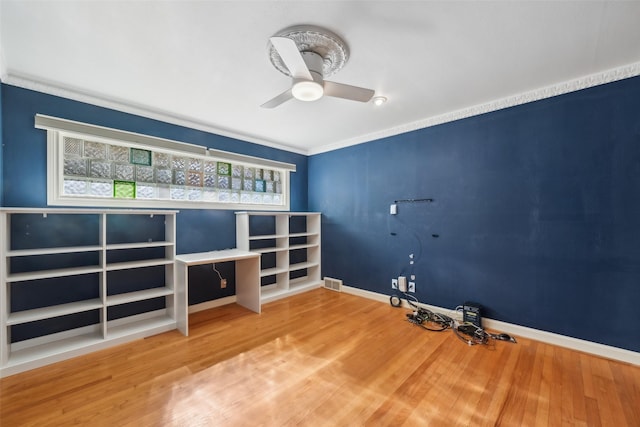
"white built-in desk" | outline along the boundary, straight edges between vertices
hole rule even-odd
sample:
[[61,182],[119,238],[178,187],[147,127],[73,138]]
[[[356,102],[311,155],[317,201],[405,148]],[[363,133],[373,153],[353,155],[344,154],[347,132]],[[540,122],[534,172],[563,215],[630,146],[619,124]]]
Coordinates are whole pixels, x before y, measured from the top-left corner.
[[[211,264],[231,261],[235,261],[236,283],[236,303],[255,312],[260,313],[261,309],[260,300],[260,254],[253,252],[237,249],[227,249],[224,250],[184,254],[175,256],[177,271],[177,289],[185,293],[178,299],[184,303],[184,307],[180,307],[179,310],[185,310],[184,316],[188,316],[188,272],[189,266],[205,264]],[[189,332],[187,327],[185,335]]]

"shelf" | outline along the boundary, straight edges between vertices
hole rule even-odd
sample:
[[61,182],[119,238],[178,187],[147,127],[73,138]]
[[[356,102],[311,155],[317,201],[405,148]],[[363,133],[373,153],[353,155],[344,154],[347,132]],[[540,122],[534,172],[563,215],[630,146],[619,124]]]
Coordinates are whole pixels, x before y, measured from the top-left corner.
[[37,363],[34,361],[41,361],[48,358],[59,356],[57,359],[62,359],[65,353],[75,352],[104,343],[101,334],[95,333],[79,335],[22,349],[15,351],[11,351],[6,368],[9,368],[31,363],[39,366],[47,362]]
[[163,247],[172,246],[175,244],[171,242],[161,241],[155,242],[138,242],[134,243],[112,244],[107,244],[105,248],[108,250],[135,249],[142,248]]
[[87,300],[52,306],[16,312],[9,314],[6,324],[9,325],[15,325],[40,320],[52,318],[70,314],[88,311],[102,308],[103,305],[99,299],[90,299],[92,300]]
[[288,250],[295,250],[308,248],[319,247],[319,244],[315,243],[311,243],[309,244],[305,244],[293,245],[289,246]]
[[50,255],[87,252],[98,251],[102,250],[102,246],[76,246],[72,247],[44,248],[32,249],[18,250],[8,251],[6,255],[9,257],[38,256],[39,255]]
[[324,284],[322,280],[315,280],[306,276],[302,277],[290,280],[289,285],[291,290],[302,289],[310,289],[320,287]]
[[[321,222],[321,214],[317,212],[250,212],[236,212],[236,240],[238,247],[244,249],[259,253],[265,258],[264,265],[275,268],[265,268],[260,271],[260,277],[273,283],[260,287],[260,299],[262,303],[286,297],[295,293],[302,292],[321,286],[320,274]],[[252,248],[260,245],[255,241],[263,241],[267,248]],[[290,277],[305,274],[302,279]],[[251,220],[256,216],[268,218]],[[303,261],[297,263],[291,264],[292,261]],[[276,233],[274,234],[257,234],[259,233]],[[292,252],[300,249],[299,253]]]
[[128,269],[148,267],[164,265],[172,264],[175,262],[170,259],[161,258],[157,259],[138,261],[132,261],[116,263],[108,264],[105,270],[110,271]]
[[106,306],[112,306],[132,302],[151,299],[165,296],[172,295],[174,291],[169,288],[163,287],[161,288],[156,288],[120,294],[107,296],[106,301]]
[[289,266],[289,270],[292,271],[317,267],[319,264],[316,262],[301,262],[303,263],[292,264]]
[[285,267],[275,267],[277,268],[262,269],[260,272],[260,277],[265,277],[274,275],[287,272],[289,271],[289,269]]
[[304,232],[300,233],[295,233],[289,234],[288,238],[289,237],[291,238],[298,237],[303,237],[318,236],[319,234],[320,233],[312,232]]
[[284,251],[285,251],[291,248],[283,247],[272,247],[268,248],[261,248],[251,249],[252,252],[261,253],[261,254],[266,253],[272,253]]
[[46,270],[30,272],[10,274],[7,278],[7,282],[18,282],[27,281],[50,278],[62,277],[87,274],[102,272],[102,268],[98,266],[92,266],[88,267],[76,267],[60,269]]
[[256,240],[263,240],[272,239],[285,238],[289,237],[289,235],[283,234],[273,234],[271,235],[254,235],[249,237],[249,241]]
[[[172,210],[0,208],[0,234],[2,238],[0,249],[0,348],[0,378],[135,339],[178,328],[186,334],[188,310],[187,294],[177,281],[174,267],[176,247],[176,211]],[[164,299],[164,309],[138,314],[146,300]],[[61,332],[47,333],[39,322],[56,325],[69,320]],[[12,297],[27,307],[39,307],[10,313]],[[132,292],[107,296],[106,289],[118,289],[124,287]],[[136,280],[136,276],[150,274],[159,276],[146,282]],[[15,273],[8,274],[13,262],[21,262]],[[58,304],[51,301],[71,301],[86,298],[87,291],[91,299]],[[86,221],[80,221],[78,215],[96,214]],[[146,267],[157,267],[150,271],[126,271]],[[122,262],[105,262],[116,254]],[[29,226],[31,231],[30,236],[23,236],[23,228]],[[83,313],[94,323],[84,326]],[[35,217],[21,217],[17,223],[17,215],[35,214]],[[118,319],[108,321],[108,311]],[[164,285],[164,287],[145,289],[146,286]],[[61,293],[53,299],[48,293]],[[132,302],[138,302],[134,308],[126,305]],[[44,223],[49,215],[52,223]]]
[[264,289],[264,286],[261,292],[261,299],[262,303],[268,302],[288,296],[290,294],[290,290],[281,288],[276,286],[269,289]]
[[158,333],[171,330],[176,328],[176,320],[167,315],[160,316],[151,318],[112,326],[107,325],[107,339],[115,339],[142,334],[147,335],[150,333]]
[[176,256],[176,261],[183,263],[189,266],[193,265],[217,263],[230,261],[234,261],[251,258],[258,258],[260,255],[252,251],[246,251],[238,249],[226,249],[222,250],[187,254],[183,254]]

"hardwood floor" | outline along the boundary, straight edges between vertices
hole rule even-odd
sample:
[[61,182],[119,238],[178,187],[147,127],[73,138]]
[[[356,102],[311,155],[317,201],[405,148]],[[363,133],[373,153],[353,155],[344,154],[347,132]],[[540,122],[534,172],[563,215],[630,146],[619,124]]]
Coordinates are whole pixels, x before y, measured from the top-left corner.
[[517,344],[498,342],[492,347],[466,345],[449,332],[428,332],[405,321],[406,310],[353,296],[320,289],[265,305],[260,316],[234,304],[190,315],[190,337],[171,332],[30,371],[0,380],[0,426],[65,426],[72,425],[113,426],[391,426],[640,426],[640,368],[521,338]]

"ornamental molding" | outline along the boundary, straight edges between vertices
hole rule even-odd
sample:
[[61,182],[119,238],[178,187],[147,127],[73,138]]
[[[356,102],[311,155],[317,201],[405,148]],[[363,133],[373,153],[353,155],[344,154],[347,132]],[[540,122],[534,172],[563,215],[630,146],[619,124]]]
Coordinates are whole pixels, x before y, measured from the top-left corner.
[[499,99],[481,104],[416,121],[392,128],[351,139],[309,150],[309,155],[317,154],[389,137],[458,120],[475,116],[556,96],[613,82],[633,77],[640,75],[640,62],[631,64],[548,86]]
[[571,80],[551,85],[477,105],[434,116],[375,132],[309,149],[288,146],[277,142],[199,122],[165,112],[151,109],[122,101],[112,100],[67,88],[58,87],[50,84],[15,75],[10,72],[3,76],[2,81],[6,84],[95,105],[195,129],[291,152],[310,156],[401,134],[511,107],[548,98],[633,77],[640,76],[640,62],[630,64]]

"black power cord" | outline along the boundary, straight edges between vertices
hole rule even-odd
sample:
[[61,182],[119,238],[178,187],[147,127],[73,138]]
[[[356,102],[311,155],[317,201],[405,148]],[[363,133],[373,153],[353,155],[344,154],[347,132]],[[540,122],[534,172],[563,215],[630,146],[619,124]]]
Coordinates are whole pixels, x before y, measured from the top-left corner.
[[[455,335],[462,341],[469,345],[474,345],[478,344],[487,345],[493,340],[510,341],[508,342],[517,343],[516,338],[504,333],[493,334],[484,330],[483,328],[468,322],[459,324],[452,318],[446,315],[434,312],[418,305],[419,301],[412,295],[404,293],[407,303],[414,311],[406,314],[408,322],[427,330],[439,332],[449,329],[452,329]],[[401,305],[401,301],[398,295],[391,295],[391,301],[393,306],[397,307]]]

